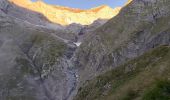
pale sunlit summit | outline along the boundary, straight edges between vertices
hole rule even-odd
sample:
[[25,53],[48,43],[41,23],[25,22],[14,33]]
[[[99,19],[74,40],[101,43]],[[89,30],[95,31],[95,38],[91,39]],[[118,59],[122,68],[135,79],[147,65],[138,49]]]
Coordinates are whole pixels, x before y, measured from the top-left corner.
[[38,0],[38,1],[33,2],[29,0],[11,0],[9,1],[17,5],[25,8],[28,9],[38,12],[42,14],[46,17],[52,22],[61,24],[62,25],[67,25],[72,23],[76,23],[84,25],[88,25],[92,23],[96,20],[99,19],[109,19],[113,17],[118,14],[119,10],[120,12],[121,7],[112,8],[106,5],[102,5],[98,7],[93,8],[86,10],[79,9],[66,7],[57,5],[51,5],[47,4],[42,1]]

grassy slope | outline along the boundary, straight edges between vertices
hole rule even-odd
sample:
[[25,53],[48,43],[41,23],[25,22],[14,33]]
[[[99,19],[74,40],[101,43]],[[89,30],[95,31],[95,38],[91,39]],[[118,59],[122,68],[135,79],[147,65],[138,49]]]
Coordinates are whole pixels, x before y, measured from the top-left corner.
[[84,85],[84,86],[80,88],[75,100],[168,100],[170,99],[169,95],[170,95],[170,66],[170,60],[169,62],[170,56],[170,47],[168,46],[162,46],[150,51],[139,57],[126,63],[126,64],[120,66],[115,69],[104,74],[90,81],[87,81]]
[[[134,0],[134,2],[130,3],[130,4],[123,8],[117,16],[110,20],[104,25],[96,30],[95,30],[93,34],[88,36],[84,42],[81,45],[76,54],[79,68],[82,69],[79,76],[80,83],[81,83],[85,82],[81,80],[86,80],[101,73],[102,72],[114,67],[120,64],[125,62],[124,59],[132,59],[131,55],[133,56],[137,56],[142,52],[140,51],[145,52],[144,50],[138,51],[137,48],[142,48],[143,50],[146,46],[151,46],[156,44],[155,41],[152,45],[150,42],[153,38],[164,32],[168,30],[169,33],[169,17],[170,19],[169,12],[169,4],[170,2],[167,0],[153,0],[151,1],[154,2],[155,1],[156,3],[149,3],[145,2],[145,4],[143,0]],[[128,51],[133,52],[130,56],[125,53],[129,50],[126,49],[131,49]],[[110,59],[115,59],[115,57],[117,61],[114,61]],[[162,43],[157,43],[157,45],[161,44]],[[149,47],[146,50],[146,51],[150,49]]]

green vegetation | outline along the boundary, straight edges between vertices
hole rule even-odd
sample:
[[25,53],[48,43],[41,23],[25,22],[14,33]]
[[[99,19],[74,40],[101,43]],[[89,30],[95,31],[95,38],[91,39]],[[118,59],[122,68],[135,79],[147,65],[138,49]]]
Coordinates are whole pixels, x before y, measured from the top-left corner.
[[21,70],[21,72],[23,75],[28,74],[34,74],[32,66],[28,60],[23,58],[17,58],[15,59],[18,66],[16,67]]
[[[35,61],[38,68],[39,67],[41,71],[42,76],[43,75],[44,75],[43,77],[48,75],[54,68],[53,65],[57,64],[58,63],[58,59],[63,56],[65,49],[66,51],[66,45],[62,42],[58,40],[57,41],[54,37],[46,36],[46,38],[42,40],[41,39],[41,44],[35,44],[35,47],[41,48],[37,54]],[[36,41],[40,41],[39,39]]]
[[[75,96],[75,100],[168,100],[169,96],[168,97],[169,90],[169,86],[170,86],[169,82],[165,82],[163,81],[157,82],[157,80],[166,80],[170,78],[170,60],[169,62],[170,56],[170,47],[168,46],[161,46],[154,49],[135,59],[130,61],[125,64],[118,67],[113,70],[101,75],[94,79],[90,81],[87,81],[84,86],[80,88],[76,97]],[[166,99],[153,99],[157,97],[155,95],[165,98]],[[157,85],[151,89],[149,88],[156,85],[155,84]],[[154,94],[151,97],[150,94]],[[145,92],[148,91],[150,92]]]
[[170,80],[157,80],[159,81],[155,82],[155,84],[151,89],[147,90],[143,97],[143,100],[170,100]]
[[128,91],[127,90],[127,94],[123,96],[124,97],[120,99],[122,100],[130,100],[134,99],[138,96],[138,92],[131,89]]
[[[33,31],[29,36],[24,39],[21,45],[21,48],[25,48],[23,49],[27,52],[25,52],[26,55],[33,64],[33,67],[37,67],[33,70],[37,70],[37,71],[39,75],[43,75],[43,77],[47,76],[54,68],[53,66],[58,63],[59,60],[62,55],[63,55],[66,48],[66,44],[52,36],[51,35],[44,32]],[[23,64],[24,67],[22,67],[24,71],[29,71],[30,69],[30,64],[28,68],[27,64],[28,65],[26,61],[24,60],[18,60],[18,62]]]

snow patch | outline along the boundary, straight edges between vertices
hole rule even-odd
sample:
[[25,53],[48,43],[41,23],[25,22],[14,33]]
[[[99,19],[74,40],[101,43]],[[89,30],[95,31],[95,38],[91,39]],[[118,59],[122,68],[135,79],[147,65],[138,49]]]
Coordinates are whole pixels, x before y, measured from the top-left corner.
[[81,42],[74,42],[74,43],[78,48],[81,44]]

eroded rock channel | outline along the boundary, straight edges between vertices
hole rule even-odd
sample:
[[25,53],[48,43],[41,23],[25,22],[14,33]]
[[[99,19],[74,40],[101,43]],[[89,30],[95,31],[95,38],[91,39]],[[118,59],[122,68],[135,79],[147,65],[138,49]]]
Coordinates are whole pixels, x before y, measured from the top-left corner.
[[78,47],[75,43],[71,42],[67,42],[69,43],[66,43],[67,47],[63,56],[59,62],[59,63],[54,71],[50,72],[48,77],[43,80],[45,81],[41,81],[42,86],[41,88],[43,89],[44,93],[46,96],[47,100],[73,100],[73,98],[76,94],[77,93],[78,79],[77,69],[75,67],[72,59],[74,59],[74,54],[76,50]]
[[72,100],[76,93],[78,78],[77,70],[76,69],[72,61],[75,52],[78,47],[75,43],[71,43],[70,45],[69,43],[69,46],[65,54],[66,54],[65,60],[66,66],[65,65],[64,70],[66,74],[66,78],[67,82],[66,82],[68,87],[67,90],[68,88],[67,94],[63,100]]

